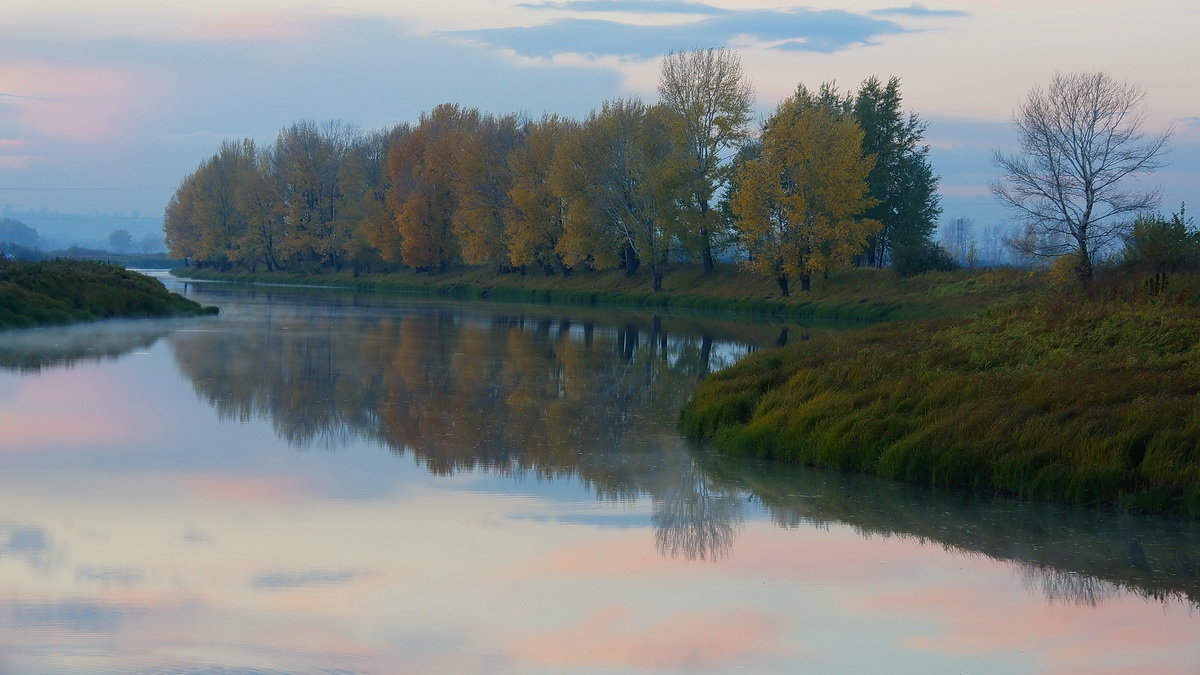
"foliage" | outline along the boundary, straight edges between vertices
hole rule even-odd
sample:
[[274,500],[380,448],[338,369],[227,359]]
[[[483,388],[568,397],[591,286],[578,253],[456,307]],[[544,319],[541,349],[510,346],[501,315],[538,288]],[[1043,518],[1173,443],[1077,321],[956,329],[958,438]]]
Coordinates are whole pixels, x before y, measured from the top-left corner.
[[878,222],[857,217],[875,202],[867,196],[867,177],[874,158],[862,156],[862,130],[853,120],[814,99],[803,89],[780,105],[763,130],[760,156],[740,163],[731,205],[746,246],[751,255],[745,266],[776,279],[784,296],[789,294],[789,278],[799,276],[803,290],[809,290],[810,275],[844,266],[865,246],[866,238],[880,227]]
[[94,261],[57,259],[43,262],[0,262],[0,329],[14,328],[121,317],[191,316],[215,313],[217,308],[204,307],[177,294],[167,292],[160,282],[144,275],[127,271],[118,266]]
[[1163,302],[1149,302],[1126,287],[1116,286],[1090,296],[1059,291],[1023,295],[974,318],[887,324],[825,340],[757,354],[706,381],[682,416],[687,433],[713,439],[724,451],[857,471],[926,484],[1097,506],[1118,506],[1139,511],[1200,514],[1200,416],[1195,407],[1200,359],[1200,305],[1194,302],[1200,278],[1190,277],[1187,286]]
[[[299,121],[280,131],[273,144],[261,145],[251,140],[227,141],[179,184],[165,212],[164,234],[171,255],[196,267],[228,272],[283,271],[303,275],[347,268],[356,275],[412,269],[441,276],[462,265],[478,265],[513,274],[536,270],[559,277],[616,267],[633,276],[648,267],[651,288],[662,288],[669,265],[698,261],[708,275],[715,273],[714,250],[746,251],[749,245],[731,225],[733,196],[740,190],[729,178],[759,154],[761,145],[746,134],[752,95],[734,51],[709,48],[664,57],[657,106],[632,99],[607,102],[580,121],[550,115],[535,123],[518,115],[495,116],[449,102],[422,114],[418,123],[366,134],[344,123]],[[919,142],[924,126],[913,116],[900,120],[897,80],[884,85],[872,78],[856,100],[828,85],[813,93],[801,87],[795,97],[840,119],[871,118],[870,137],[860,134],[860,145],[871,142],[890,158],[910,156],[927,169]],[[900,237],[889,233],[882,239],[824,238],[811,258],[823,274],[844,263],[846,246],[879,248]],[[905,206],[925,204],[912,183],[912,163],[889,160],[888,169],[872,168],[867,182],[902,191]],[[821,146],[834,138],[809,143],[810,157],[836,156],[847,148]],[[906,172],[905,176],[884,176],[892,170]]]
[[876,158],[868,179],[870,196],[878,202],[865,211],[863,216],[880,222],[880,229],[870,237],[862,256],[863,264],[882,268],[890,259],[895,264],[909,264],[898,262],[899,248],[909,251],[933,251],[932,237],[941,211],[937,189],[937,181],[928,158],[929,146],[923,143],[927,124],[914,113],[904,116],[901,109],[900,79],[892,76],[885,85],[876,77],[870,77],[862,83],[853,100],[853,115],[864,131],[863,152]]
[[1077,280],[1086,285],[1092,278],[1095,257],[1125,234],[1128,216],[1152,210],[1157,201],[1156,193],[1129,191],[1123,185],[1128,179],[1160,168],[1170,131],[1148,138],[1143,130],[1142,91],[1133,85],[1116,81],[1105,73],[1056,74],[1047,89],[1034,88],[1015,114],[1014,122],[1020,137],[1020,154],[994,153],[994,163],[1002,171],[1001,181],[992,186],[993,194],[1042,237],[1026,239],[1032,254],[1053,258],[1068,253],[1075,255]]
[[727,183],[729,176],[729,157],[747,137],[754,92],[744,76],[736,51],[722,48],[669,53],[662,61],[659,84],[660,105],[670,113],[670,126],[676,144],[683,149],[685,178],[680,197],[684,240],[697,242],[705,272],[710,274],[714,271],[713,243],[727,228],[711,205],[714,197]]
[[1126,238],[1121,267],[1148,276],[1147,283],[1153,296],[1166,290],[1170,275],[1185,271],[1195,271],[1200,264],[1200,233],[1194,228],[1192,220],[1186,216],[1185,208],[1167,219],[1159,215],[1151,216],[1147,215],[1139,216],[1134,222],[1130,232]]
[[893,271],[901,276],[911,276],[932,271],[949,271],[959,268],[957,264],[946,249],[939,245],[929,242],[920,242],[893,247]]
[[36,229],[19,220],[5,218],[0,220],[0,243],[6,243],[15,245],[24,249],[36,249],[43,248],[43,242]]

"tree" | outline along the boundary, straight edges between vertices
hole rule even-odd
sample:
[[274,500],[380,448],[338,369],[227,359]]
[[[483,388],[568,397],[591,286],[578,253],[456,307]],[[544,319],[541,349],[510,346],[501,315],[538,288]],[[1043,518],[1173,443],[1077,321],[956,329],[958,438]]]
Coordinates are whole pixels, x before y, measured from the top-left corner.
[[852,113],[864,131],[863,152],[876,157],[869,179],[870,195],[879,202],[863,215],[881,223],[881,229],[870,237],[862,262],[868,266],[883,267],[901,251],[921,257],[938,254],[932,239],[941,211],[937,190],[937,179],[928,160],[929,146],[923,143],[926,125],[914,112],[906,116],[901,112],[900,78],[890,77],[885,85],[876,76],[863,81],[854,97]]
[[416,128],[390,142],[387,156],[388,204],[395,216],[395,223],[400,236],[400,249],[404,264],[415,269],[432,272],[443,272],[460,259],[460,247],[455,235],[454,217],[458,209],[456,182],[458,159],[468,135],[480,126],[479,110],[448,103],[439,105],[427,114],[423,114]]
[[570,265],[589,260],[597,267],[611,266],[614,256],[631,276],[642,263],[650,268],[653,291],[661,290],[668,254],[668,240],[679,218],[677,207],[680,201],[683,172],[679,148],[670,140],[668,111],[659,106],[649,107],[635,98],[605,102],[600,112],[592,114],[559,160],[554,179],[569,210],[564,236],[557,247]]
[[6,218],[0,220],[0,242],[11,243],[24,248],[42,248],[42,240],[37,230],[21,221]]
[[478,119],[474,127],[466,129],[456,154],[453,170],[456,209],[453,221],[453,232],[460,246],[462,258],[467,264],[480,265],[485,264],[500,269],[507,268],[511,262],[506,240],[504,218],[509,209],[510,191],[512,178],[507,159],[519,142],[518,119],[514,114],[501,117],[485,115]]
[[1135,220],[1130,231],[1126,237],[1122,263],[1128,269],[1149,275],[1147,283],[1151,295],[1157,295],[1166,290],[1170,275],[1185,270],[1194,270],[1200,263],[1200,233],[1195,228],[1192,219],[1187,216],[1185,208],[1181,207],[1180,211],[1167,218],[1160,215],[1142,215]]
[[1128,216],[1153,209],[1159,199],[1157,193],[1126,189],[1127,179],[1160,168],[1171,130],[1150,137],[1144,131],[1143,91],[1134,85],[1117,81],[1105,73],[1056,74],[1046,89],[1035,87],[1015,113],[1014,122],[1020,138],[1020,154],[994,153],[994,163],[1002,171],[1001,180],[991,186],[994,196],[1015,212],[1017,218],[1045,236],[1031,253],[1048,258],[1072,253],[1076,278],[1085,286],[1093,277],[1093,257],[1128,231]]
[[129,231],[124,229],[118,229],[111,232],[108,237],[108,243],[111,251],[118,253],[122,253],[130,250],[133,246],[133,238]]
[[279,209],[284,227],[281,237],[277,237],[275,243],[279,256],[290,264],[304,266],[341,266],[347,237],[353,234],[339,218],[343,198],[338,181],[339,167],[351,145],[359,135],[358,130],[340,121],[329,121],[320,126],[308,119],[293,124],[279,133],[274,147],[273,168]]
[[505,237],[508,243],[510,258],[513,266],[539,265],[547,274],[555,270],[566,275],[568,268],[557,248],[565,230],[567,206],[554,190],[552,174],[556,158],[565,150],[567,138],[578,130],[578,125],[571,120],[554,115],[549,115],[525,126],[522,143],[515,148],[507,159],[512,179],[509,191],[509,205],[505,220]]
[[811,275],[845,265],[864,247],[868,236],[879,230],[879,222],[859,216],[876,203],[868,195],[867,179],[874,159],[862,154],[863,131],[853,119],[827,106],[815,102],[802,87],[795,96],[783,101],[762,132],[760,155],[741,162],[731,206],[751,257],[746,266],[775,278],[783,295],[790,295],[790,277],[799,276],[802,290],[810,290]]
[[686,188],[683,193],[683,216],[688,237],[698,243],[705,275],[714,270],[713,241],[722,231],[720,212],[712,208],[713,196],[728,182],[728,158],[746,137],[754,91],[745,79],[736,51],[722,48],[669,53],[662,61],[659,85],[660,105],[670,112],[673,136],[686,152]]

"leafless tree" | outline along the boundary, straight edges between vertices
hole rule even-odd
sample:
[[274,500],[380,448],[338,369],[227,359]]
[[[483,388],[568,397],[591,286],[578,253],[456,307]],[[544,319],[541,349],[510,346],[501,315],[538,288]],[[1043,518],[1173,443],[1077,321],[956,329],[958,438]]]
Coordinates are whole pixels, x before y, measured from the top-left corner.
[[1139,191],[1127,188],[1128,178],[1159,169],[1172,130],[1153,135],[1144,132],[1144,92],[1139,86],[1115,80],[1105,73],[1056,74],[1047,88],[1034,87],[1013,117],[1021,142],[1018,154],[994,153],[994,163],[1002,172],[1001,180],[991,186],[993,195],[1016,213],[1017,219],[1030,225],[1043,237],[1027,240],[1038,244],[1029,253],[1044,257],[1074,254],[1076,275],[1082,284],[1087,284],[1093,275],[1093,257],[1128,230],[1131,215],[1153,209],[1159,200],[1157,191]]

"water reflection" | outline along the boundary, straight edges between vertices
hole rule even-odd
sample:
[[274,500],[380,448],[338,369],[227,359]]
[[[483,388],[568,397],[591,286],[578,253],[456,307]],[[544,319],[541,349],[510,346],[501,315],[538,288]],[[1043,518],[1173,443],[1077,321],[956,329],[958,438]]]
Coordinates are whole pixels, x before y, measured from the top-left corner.
[[777,526],[788,528],[848,524],[864,535],[906,538],[1019,564],[1027,587],[1040,589],[1050,601],[1094,605],[1124,590],[1159,601],[1178,597],[1200,607],[1200,528],[1187,521],[1143,517],[992,498],[975,498],[953,493],[939,493],[869,477],[737,460],[698,450],[695,455],[709,479],[727,492],[740,492],[761,503]]
[[649,497],[659,554],[696,560],[722,560],[730,554],[748,516],[762,508],[783,529],[846,523],[865,535],[908,539],[1017,564],[1028,584],[1053,601],[1093,605],[1125,590],[1148,598],[1200,601],[1200,533],[1188,523],[997,500],[969,499],[861,477],[748,463],[688,449],[674,432],[675,415],[700,378],[758,346],[809,338],[810,330],[791,327],[705,322],[666,317],[605,315],[540,309],[468,308],[430,304],[388,305],[379,300],[336,296],[319,305],[290,302],[291,295],[259,291],[244,312],[226,311],[229,322],[220,333],[177,332],[169,340],[175,360],[199,394],[227,420],[269,419],[280,438],[297,448],[337,448],[353,439],[366,440],[414,458],[431,473],[442,477],[470,470],[543,479],[575,477],[605,501]]
[[36,373],[50,367],[70,366],[80,362],[97,362],[116,358],[134,351],[145,350],[172,331],[185,326],[203,326],[203,321],[185,320],[144,320],[111,320],[79,325],[0,331],[0,370],[9,370],[24,373]]

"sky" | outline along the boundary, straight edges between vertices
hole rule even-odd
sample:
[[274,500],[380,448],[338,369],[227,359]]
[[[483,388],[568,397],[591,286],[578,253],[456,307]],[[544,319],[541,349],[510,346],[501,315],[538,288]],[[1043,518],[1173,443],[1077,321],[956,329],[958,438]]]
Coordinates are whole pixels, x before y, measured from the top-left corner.
[[653,102],[661,55],[673,50],[726,46],[737,50],[757,96],[757,114],[763,119],[801,83],[813,87],[830,80],[849,90],[871,75],[901,77],[905,108],[925,119],[934,170],[940,177],[944,219],[964,217],[984,226],[1004,221],[1006,214],[987,189],[997,175],[990,153],[1016,149],[1011,113],[1032,87],[1048,82],[1056,71],[1102,71],[1145,88],[1148,130],[1175,129],[1167,166],[1144,182],[1162,189],[1164,213],[1200,197],[1200,90],[1196,90],[1194,32],[1200,24],[1200,6],[1193,0],[938,0],[905,5],[902,0],[456,0],[187,0],[5,0],[0,6],[0,207],[75,213],[120,212],[159,215],[179,182],[226,139],[273,140],[279,129],[295,121],[338,119],[369,130],[409,121],[442,102],[455,102],[490,112],[559,113],[581,118],[608,98],[638,96]]

